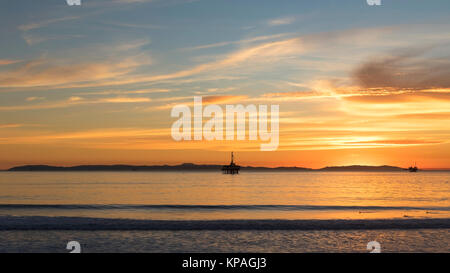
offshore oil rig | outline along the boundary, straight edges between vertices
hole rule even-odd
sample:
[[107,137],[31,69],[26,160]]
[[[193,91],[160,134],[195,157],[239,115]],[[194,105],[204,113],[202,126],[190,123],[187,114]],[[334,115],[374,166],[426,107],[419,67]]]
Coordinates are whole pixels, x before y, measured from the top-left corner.
[[412,166],[411,165],[408,169],[409,172],[417,172],[418,170],[417,164],[415,162],[414,167]]
[[240,166],[235,164],[234,161],[234,154],[232,151],[231,156],[231,161],[229,165],[224,165],[222,168],[223,175],[224,174],[238,174],[240,169]]

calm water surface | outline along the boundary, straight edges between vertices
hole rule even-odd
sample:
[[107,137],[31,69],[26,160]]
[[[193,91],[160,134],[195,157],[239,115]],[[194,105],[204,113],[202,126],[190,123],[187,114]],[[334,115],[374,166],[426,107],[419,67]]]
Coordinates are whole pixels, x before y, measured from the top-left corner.
[[[232,176],[208,172],[0,172],[0,252],[65,252],[65,241],[79,240],[87,252],[364,252],[367,241],[379,240],[385,252],[449,252],[450,190],[450,172],[391,173],[295,172],[251,172]],[[213,223],[218,220],[238,222],[242,230],[140,230],[130,230],[126,227],[133,221],[146,221],[152,225],[154,220],[191,222],[199,220]],[[388,226],[382,229],[364,228],[381,219],[392,221],[433,221],[428,219],[444,219],[446,227],[393,229]],[[331,227],[309,230],[308,225],[293,231],[277,225],[286,220],[336,221]],[[120,219],[123,231],[103,230],[65,230],[72,225],[84,228],[86,218],[99,225]],[[272,220],[273,230],[246,230],[245,225],[252,220]],[[339,222],[356,220],[365,221],[364,225],[353,228],[353,224],[347,224],[343,229]],[[51,230],[28,230],[38,225],[52,222]]]
[[323,173],[267,173],[259,172],[236,175],[226,175],[210,172],[41,172],[0,172],[0,215],[85,216],[93,217],[147,219],[184,219],[188,220],[203,219],[350,219],[419,217],[432,218],[449,217],[450,205],[450,172],[388,173],[341,173],[337,172]]

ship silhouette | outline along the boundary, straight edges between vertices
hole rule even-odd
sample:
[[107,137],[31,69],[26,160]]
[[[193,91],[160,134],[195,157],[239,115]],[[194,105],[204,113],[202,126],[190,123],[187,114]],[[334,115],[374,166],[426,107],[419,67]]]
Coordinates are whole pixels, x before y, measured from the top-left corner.
[[231,161],[229,165],[224,165],[222,168],[222,172],[225,174],[238,174],[240,169],[240,166],[235,164],[234,161],[234,154],[235,153],[231,152]]
[[415,162],[414,167],[412,166],[411,165],[408,169],[409,172],[417,172],[418,170],[418,168]]

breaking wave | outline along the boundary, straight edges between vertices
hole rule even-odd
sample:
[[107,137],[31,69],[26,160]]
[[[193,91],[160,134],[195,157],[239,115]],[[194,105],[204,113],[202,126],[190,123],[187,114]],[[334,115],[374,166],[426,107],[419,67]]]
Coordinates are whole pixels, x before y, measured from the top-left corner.
[[58,217],[36,216],[0,216],[0,230],[112,230],[168,230],[172,231],[179,230],[287,230],[348,230],[383,229],[427,229],[450,228],[450,218],[432,219],[400,219],[348,220],[148,220],[126,219],[89,218],[85,217]]
[[402,206],[331,206],[309,205],[109,205],[59,204],[0,204],[0,209],[5,210],[24,209],[41,210],[39,209],[72,210],[125,210],[129,209],[138,210],[163,210],[167,209],[182,210],[285,210],[289,211],[302,210],[413,210],[436,211],[450,211],[450,207],[424,207]]

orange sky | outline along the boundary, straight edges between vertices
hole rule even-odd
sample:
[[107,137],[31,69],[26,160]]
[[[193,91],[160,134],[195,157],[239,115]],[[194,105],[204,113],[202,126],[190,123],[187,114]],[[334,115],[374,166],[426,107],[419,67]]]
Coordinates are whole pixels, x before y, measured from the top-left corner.
[[[187,12],[177,13],[179,6],[161,8],[168,17],[142,16],[141,7],[150,12],[159,9],[149,1],[137,1],[126,8],[117,2],[105,9],[87,4],[90,13],[61,6],[40,13],[36,11],[35,16],[4,19],[5,29],[1,27],[0,60],[0,169],[27,164],[75,165],[82,164],[174,164],[186,162],[220,164],[228,162],[230,151],[235,151],[239,165],[319,167],[350,164],[411,166],[416,161],[420,168],[450,168],[450,42],[448,13],[441,15],[441,9],[430,6],[427,11],[417,10],[421,16],[413,16],[404,6],[393,19],[387,8],[376,11],[365,6],[317,7],[311,3],[291,3],[297,8],[272,16],[248,18],[259,14],[248,11],[245,18],[237,18],[236,25],[227,25],[231,13],[217,14],[208,20],[221,23],[210,27],[205,18],[195,18]],[[204,102],[218,104],[224,109],[226,104],[280,105],[280,143],[277,151],[263,153],[259,150],[261,141],[174,141],[169,131],[175,119],[170,114],[172,107],[179,104],[192,105],[194,96],[202,96]],[[198,12],[196,5],[189,3],[181,8]],[[336,17],[349,12],[353,16]],[[383,17],[387,20],[368,20]],[[289,12],[299,12],[295,17]]]

